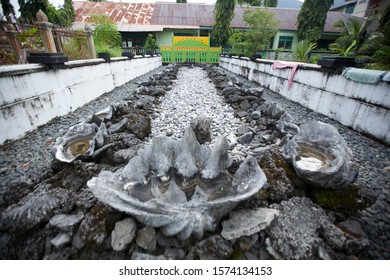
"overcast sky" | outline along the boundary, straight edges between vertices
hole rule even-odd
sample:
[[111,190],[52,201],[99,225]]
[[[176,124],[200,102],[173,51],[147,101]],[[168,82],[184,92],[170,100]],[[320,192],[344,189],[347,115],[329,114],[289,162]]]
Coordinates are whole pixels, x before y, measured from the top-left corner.
[[[147,3],[152,3],[156,2],[156,0],[113,0],[109,2],[118,2]],[[198,3],[213,4],[217,1],[215,0],[187,0],[188,3]],[[17,0],[10,0],[11,4],[14,6],[17,18],[18,17],[20,16],[19,10],[18,12],[19,6]],[[53,4],[55,7],[62,6],[64,2],[64,0],[49,0],[49,2]],[[157,0],[158,3],[159,2],[176,2],[176,0]],[[0,5],[0,10],[1,14],[3,14],[2,10]],[[305,0],[298,0],[302,2]]]

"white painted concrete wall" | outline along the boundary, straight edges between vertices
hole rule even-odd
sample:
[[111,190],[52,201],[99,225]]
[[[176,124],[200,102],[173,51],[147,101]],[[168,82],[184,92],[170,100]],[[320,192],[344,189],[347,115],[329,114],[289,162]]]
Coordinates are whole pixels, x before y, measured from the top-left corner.
[[292,71],[291,68],[286,68],[273,70],[272,65],[273,61],[267,60],[258,60],[255,62],[243,59],[220,57],[220,66],[230,71],[243,76],[258,83],[262,86],[282,95],[287,98],[315,111],[327,116],[357,131],[367,134],[384,142],[390,145],[390,87],[389,83],[382,82],[373,85],[360,83],[350,80],[341,75],[333,75],[324,73],[319,71],[320,66],[311,64],[304,64],[297,69],[291,88],[288,90],[288,80]]
[[39,64],[31,64],[0,67],[0,145],[7,140],[18,139],[26,133],[46,123],[55,117],[64,115],[78,108],[121,85],[162,65],[161,57],[145,57],[130,60],[126,58],[117,58],[106,64],[103,59],[86,60],[69,62],[67,69],[49,70]]

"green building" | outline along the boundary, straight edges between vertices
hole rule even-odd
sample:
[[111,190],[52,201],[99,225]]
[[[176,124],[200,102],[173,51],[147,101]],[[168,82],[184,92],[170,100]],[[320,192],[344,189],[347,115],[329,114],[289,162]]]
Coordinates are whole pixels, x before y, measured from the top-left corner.
[[[118,25],[118,29],[122,35],[123,40],[122,45],[123,48],[133,48],[142,47],[148,34],[152,33],[156,39],[159,47],[173,47],[173,36],[209,36],[213,25],[213,20],[214,5],[197,4],[157,3],[124,3],[102,2],[88,2],[74,1],[74,5],[76,13],[74,28],[81,29],[89,20],[91,15],[96,14],[107,14]],[[296,33],[297,25],[298,9],[275,8],[268,8],[269,11],[275,14],[275,18],[280,22],[279,31],[270,44],[269,49],[274,50],[279,49],[290,50],[294,50],[298,41]],[[318,43],[318,48],[326,48],[339,36],[339,32],[333,28],[333,24],[339,19],[346,20],[351,17],[356,18],[363,21],[363,19],[352,15],[340,12],[328,12],[328,15],[322,36]],[[247,26],[243,20],[243,14],[246,9],[255,9],[257,7],[237,6],[235,10],[235,16],[231,24],[232,29],[246,30]],[[209,42],[211,47],[217,47],[213,42]]]

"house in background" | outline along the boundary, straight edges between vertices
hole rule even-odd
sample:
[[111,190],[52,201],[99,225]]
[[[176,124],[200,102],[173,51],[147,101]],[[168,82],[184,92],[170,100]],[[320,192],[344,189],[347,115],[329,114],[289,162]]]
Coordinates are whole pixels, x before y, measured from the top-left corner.
[[382,10],[389,4],[389,0],[335,0],[334,3],[330,9],[330,11],[348,13],[360,17],[367,17],[370,13]]
[[[90,22],[91,16],[95,14],[106,14],[116,23],[123,39],[122,46],[127,47],[143,46],[148,34],[152,33],[155,37],[159,46],[171,47],[173,43],[173,36],[209,36],[211,32],[214,20],[214,5],[196,4],[158,3],[124,3],[102,2],[89,2],[73,1],[76,14],[75,22],[73,27],[77,29],[83,29],[86,23]],[[279,31],[269,46],[270,49],[277,49],[294,50],[298,41],[296,33],[299,9],[275,8],[268,8],[269,11],[275,14],[275,18],[280,22]],[[328,15],[325,26],[324,31],[318,44],[319,48],[326,48],[339,36],[339,32],[333,28],[333,24],[340,19],[345,20],[354,16],[346,13],[338,12],[328,12]],[[243,15],[246,9],[257,9],[254,7],[237,6],[235,10],[235,16],[231,24],[231,28],[244,31],[247,27],[243,19]],[[211,42],[211,46],[216,46]]]

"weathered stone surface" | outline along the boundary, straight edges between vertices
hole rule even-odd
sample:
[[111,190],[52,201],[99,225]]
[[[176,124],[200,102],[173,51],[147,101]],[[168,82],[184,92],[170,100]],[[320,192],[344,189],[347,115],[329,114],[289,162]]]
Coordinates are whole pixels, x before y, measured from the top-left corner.
[[201,116],[191,120],[190,125],[196,136],[196,138],[200,144],[203,144],[207,142],[211,142],[211,121],[213,121],[209,118],[204,116]]
[[164,255],[156,256],[152,255],[138,252],[134,252],[132,255],[131,260],[167,260]]
[[151,120],[147,113],[141,110],[137,112],[126,115],[127,116],[129,120],[127,126],[127,130],[131,133],[138,137],[138,138],[143,139],[148,136],[151,132]]
[[[324,211],[317,205],[316,205],[306,198],[295,197],[287,201],[284,201],[280,204],[274,207],[279,210],[280,214],[268,228],[267,231],[270,237],[270,246],[273,249],[267,251],[272,254],[274,249],[280,257],[284,259],[316,259],[320,258],[319,253],[319,247],[325,243],[318,235],[317,231],[323,222],[328,219]],[[279,257],[273,254],[275,258]]]
[[285,162],[278,149],[271,148],[265,151],[258,157],[258,161],[260,166],[266,175],[269,186],[267,190],[272,201],[279,202],[288,198],[292,196],[294,189],[292,181],[286,174],[294,173],[293,169]]
[[260,236],[256,233],[249,236],[243,236],[239,238],[238,242],[240,249],[244,250],[242,251],[246,251],[248,250],[258,241],[259,237]]
[[311,185],[323,188],[329,188],[336,189],[345,188],[352,184],[356,179],[358,174],[358,166],[352,162],[352,152],[347,145],[345,141],[334,126],[324,123],[311,120],[301,125],[297,134],[283,146],[283,154],[293,167],[299,177]]
[[208,238],[203,240],[199,242],[195,245],[194,250],[201,260],[214,260],[227,259],[233,252],[233,247],[231,243],[223,238],[219,235],[213,235]]
[[295,197],[287,201],[283,201],[280,205],[274,205],[274,208],[279,210],[280,214],[266,230],[270,238],[269,237],[267,251],[276,258],[291,259],[328,259],[339,258],[344,259],[351,255],[363,256],[368,248],[369,244],[368,239],[362,236],[355,236],[344,232],[338,227],[333,224],[322,208],[312,202],[308,198],[300,197]]
[[71,238],[69,234],[65,233],[59,233],[56,237],[51,240],[50,242],[56,249],[60,249],[64,247],[70,243],[71,242]]
[[[219,219],[228,213],[239,202],[253,195],[262,187],[266,180],[254,157],[250,156],[246,157],[234,175],[231,183],[227,177],[227,169],[232,165],[232,159],[228,153],[228,143],[225,137],[218,137],[211,150],[197,142],[194,133],[191,128],[187,128],[183,140],[176,141],[164,136],[154,138],[152,144],[139,151],[138,155],[132,158],[126,166],[114,173],[110,171],[103,171],[87,183],[98,199],[110,205],[120,211],[130,213],[139,221],[149,226],[160,227],[163,233],[168,236],[178,235],[182,239],[188,239],[192,234],[200,238],[205,231],[213,231]],[[194,180],[201,180],[201,183],[192,184],[187,178]],[[172,173],[172,166],[177,170],[178,175]],[[210,180],[214,180],[212,186],[208,187]],[[185,178],[183,185],[181,176]],[[140,205],[140,201],[145,203]]]
[[116,223],[114,229],[111,234],[111,242],[112,248],[116,251],[122,251],[128,249],[129,246],[135,237],[135,235],[137,228],[136,222],[131,218],[127,218],[123,220]]
[[223,229],[221,235],[226,239],[230,240],[244,236],[250,236],[263,230],[268,227],[274,218],[278,215],[278,211],[274,209],[262,208],[251,210],[242,210],[230,213],[230,219],[223,221],[222,224]]
[[127,148],[129,149],[123,149],[115,152],[113,156],[113,161],[116,163],[126,163],[133,157],[137,154],[137,149],[131,148]]
[[0,222],[0,227],[2,230],[6,230],[20,234],[29,230],[37,226],[49,221],[51,217],[58,213],[70,211],[74,204],[70,191],[62,188],[55,188],[48,184],[42,183],[36,189],[21,200],[16,204],[11,206],[2,212]]
[[57,215],[51,218],[49,222],[50,225],[61,230],[61,231],[68,232],[73,232],[74,230],[85,216],[81,213],[78,214],[71,215],[61,214]]
[[156,233],[154,228],[149,226],[147,226],[142,229],[138,231],[137,236],[136,242],[138,246],[150,252],[155,250],[156,248],[157,243],[156,240]]
[[254,120],[258,120],[261,116],[261,112],[259,111],[254,111],[253,113],[252,111],[251,118]]
[[253,139],[253,132],[248,132],[243,135],[239,137],[238,142],[242,144],[249,144]]
[[86,215],[84,219],[81,223],[79,229],[79,233],[80,237],[85,243],[89,244],[98,245],[102,245],[104,241],[109,235],[113,229],[116,223],[119,219],[121,215],[120,213],[107,206],[104,205],[99,202],[97,202],[93,208]]

